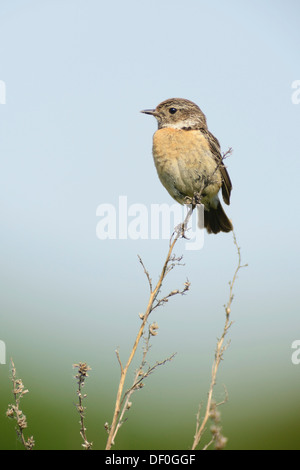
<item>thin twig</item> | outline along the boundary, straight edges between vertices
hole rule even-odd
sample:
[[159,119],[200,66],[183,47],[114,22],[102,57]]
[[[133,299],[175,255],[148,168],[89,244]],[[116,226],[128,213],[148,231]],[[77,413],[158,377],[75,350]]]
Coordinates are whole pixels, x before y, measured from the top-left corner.
[[231,147],[224,153],[223,153],[221,158],[218,162],[214,171],[211,176],[211,179],[213,176],[217,171],[220,167],[221,165],[224,166],[224,160],[230,156],[232,154],[233,150]]
[[152,290],[152,279],[150,277],[149,273],[145,267],[145,266],[140,256],[138,254],[138,257],[139,261],[142,266],[144,270],[144,274],[145,273],[148,280],[150,291],[151,294]]
[[155,328],[153,331],[153,324],[149,326],[149,330],[148,335],[145,339],[145,345],[142,358],[141,363],[135,374],[132,386],[126,391],[123,397],[120,405],[121,411],[113,438],[113,443],[115,439],[118,431],[122,425],[125,421],[124,416],[126,411],[127,411],[131,408],[132,404],[130,400],[133,393],[139,389],[143,388],[144,384],[144,380],[151,374],[159,367],[166,364],[166,362],[170,362],[174,357],[176,353],[167,358],[162,361],[157,361],[153,366],[149,366],[146,372],[142,371],[146,363],[146,357],[148,352],[150,348],[150,336],[156,335]]
[[117,357],[117,359],[119,363],[121,371],[122,373],[123,369],[123,368],[119,353],[119,352],[118,348],[115,352]]
[[15,401],[15,404],[8,405],[8,409],[6,413],[7,417],[15,419],[17,423],[16,430],[17,435],[26,450],[32,450],[35,444],[33,436],[29,437],[26,441],[24,434],[24,429],[26,429],[28,425],[27,423],[27,419],[23,412],[20,408],[20,401],[29,391],[25,388],[23,384],[22,379],[17,379],[16,374],[16,369],[13,361],[11,358],[12,376],[11,380],[13,384],[13,393]]
[[[204,180],[203,185],[199,194],[194,197],[195,201],[187,201],[188,207],[188,212],[183,223],[176,227],[169,241],[169,249],[158,281],[155,287],[153,288],[152,280],[140,257],[139,260],[143,268],[148,280],[150,291],[150,296],[145,313],[140,315],[142,322],[125,366],[123,366],[118,352],[117,357],[121,371],[121,375],[118,388],[113,416],[111,425],[105,424],[105,428],[108,432],[108,437],[106,445],[106,450],[110,450],[113,444],[117,432],[122,422],[123,412],[122,405],[124,401],[123,390],[128,370],[134,357],[141,338],[143,335],[146,324],[153,309],[168,301],[168,298],[179,293],[184,293],[189,287],[189,281],[186,282],[185,288],[182,292],[172,291],[169,295],[158,301],[157,297],[161,289],[163,281],[169,272],[180,262],[181,258],[176,258],[173,254],[173,250],[178,239],[182,237],[185,238],[185,233],[189,221],[196,205],[201,202],[201,194],[204,188]],[[231,149],[223,156],[221,164],[227,153],[231,154]],[[217,164],[215,171],[220,167]]]
[[78,372],[75,377],[77,379],[78,387],[77,391],[78,401],[76,405],[77,410],[80,416],[80,434],[83,440],[82,447],[86,450],[91,450],[93,443],[89,442],[86,435],[85,418],[85,409],[86,409],[83,405],[83,401],[87,395],[82,393],[82,388],[84,387],[86,378],[89,376],[87,372],[91,370],[89,366],[85,363],[80,363],[78,364],[74,364],[73,367],[78,369]]
[[200,422],[200,409],[197,415],[196,426],[196,430],[192,447],[192,451],[197,447],[205,430],[208,420],[211,416],[213,403],[213,392],[216,381],[217,374],[220,363],[223,358],[223,355],[229,344],[224,345],[224,341],[229,329],[233,323],[230,320],[231,306],[233,299],[233,290],[237,277],[238,273],[242,268],[247,266],[247,264],[243,265],[241,263],[241,256],[240,247],[238,246],[235,233],[233,232],[234,245],[236,246],[238,255],[238,264],[233,276],[232,280],[229,284],[230,286],[228,303],[225,306],[225,322],[223,331],[221,336],[217,343],[214,360],[212,368],[211,379],[205,412],[202,422]]
[[[140,261],[143,267],[149,283],[150,289],[150,295],[146,310],[144,314],[140,315],[142,322],[138,332],[127,362],[125,366],[121,368],[121,375],[118,389],[113,417],[111,426],[106,426],[109,433],[106,445],[106,450],[110,450],[112,445],[114,444],[114,440],[119,420],[121,409],[122,398],[125,381],[129,367],[135,355],[138,345],[143,334],[149,316],[152,310],[158,294],[160,291],[163,281],[168,273],[170,261],[172,260],[172,254],[176,243],[184,234],[184,230],[191,214],[191,211],[189,211],[185,220],[179,229],[175,230],[170,240],[169,249],[157,284],[153,290],[152,282],[148,272],[145,268],[143,262]],[[118,359],[120,364],[121,361]]]

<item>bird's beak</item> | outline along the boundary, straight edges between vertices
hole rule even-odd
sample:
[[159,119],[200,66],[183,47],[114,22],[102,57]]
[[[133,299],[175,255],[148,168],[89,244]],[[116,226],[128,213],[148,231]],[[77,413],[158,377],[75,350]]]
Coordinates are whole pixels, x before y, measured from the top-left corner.
[[156,116],[159,114],[155,112],[155,109],[145,109],[147,110],[142,110],[141,113],[147,114],[151,115]]

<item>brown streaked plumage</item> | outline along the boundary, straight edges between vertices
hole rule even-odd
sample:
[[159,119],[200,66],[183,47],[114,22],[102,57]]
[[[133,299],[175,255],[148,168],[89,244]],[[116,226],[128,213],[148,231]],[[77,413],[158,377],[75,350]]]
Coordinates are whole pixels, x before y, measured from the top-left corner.
[[204,206],[204,225],[209,233],[230,232],[233,228],[232,224],[226,215],[219,200],[218,193],[221,188],[224,202],[229,206],[232,187],[230,178],[222,158],[219,141],[208,130],[205,116],[199,107],[194,103],[188,100],[179,98],[174,98],[163,101],[155,109],[143,110],[143,113],[152,115],[157,119],[158,128],[153,137],[153,156],[158,175],[162,183],[173,198],[182,205],[193,200],[200,194],[201,202]]

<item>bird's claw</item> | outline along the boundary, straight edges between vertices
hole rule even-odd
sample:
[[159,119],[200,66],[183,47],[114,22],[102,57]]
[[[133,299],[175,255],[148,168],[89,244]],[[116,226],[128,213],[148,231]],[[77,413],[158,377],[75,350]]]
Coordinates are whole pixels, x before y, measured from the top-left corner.
[[176,233],[179,239],[179,237],[189,240],[189,239],[186,235],[187,225],[183,222],[179,224],[174,228],[173,236]]

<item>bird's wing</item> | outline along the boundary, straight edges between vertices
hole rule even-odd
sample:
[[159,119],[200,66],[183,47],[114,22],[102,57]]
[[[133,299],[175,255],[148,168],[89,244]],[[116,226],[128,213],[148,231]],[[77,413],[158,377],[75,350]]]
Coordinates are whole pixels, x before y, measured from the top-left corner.
[[207,128],[202,128],[201,131],[206,138],[208,142],[214,158],[220,170],[222,178],[222,195],[225,203],[228,205],[230,204],[230,196],[232,188],[232,184],[229,175],[225,166],[223,162],[223,159],[221,154],[221,150],[219,142],[215,136],[209,132]]

